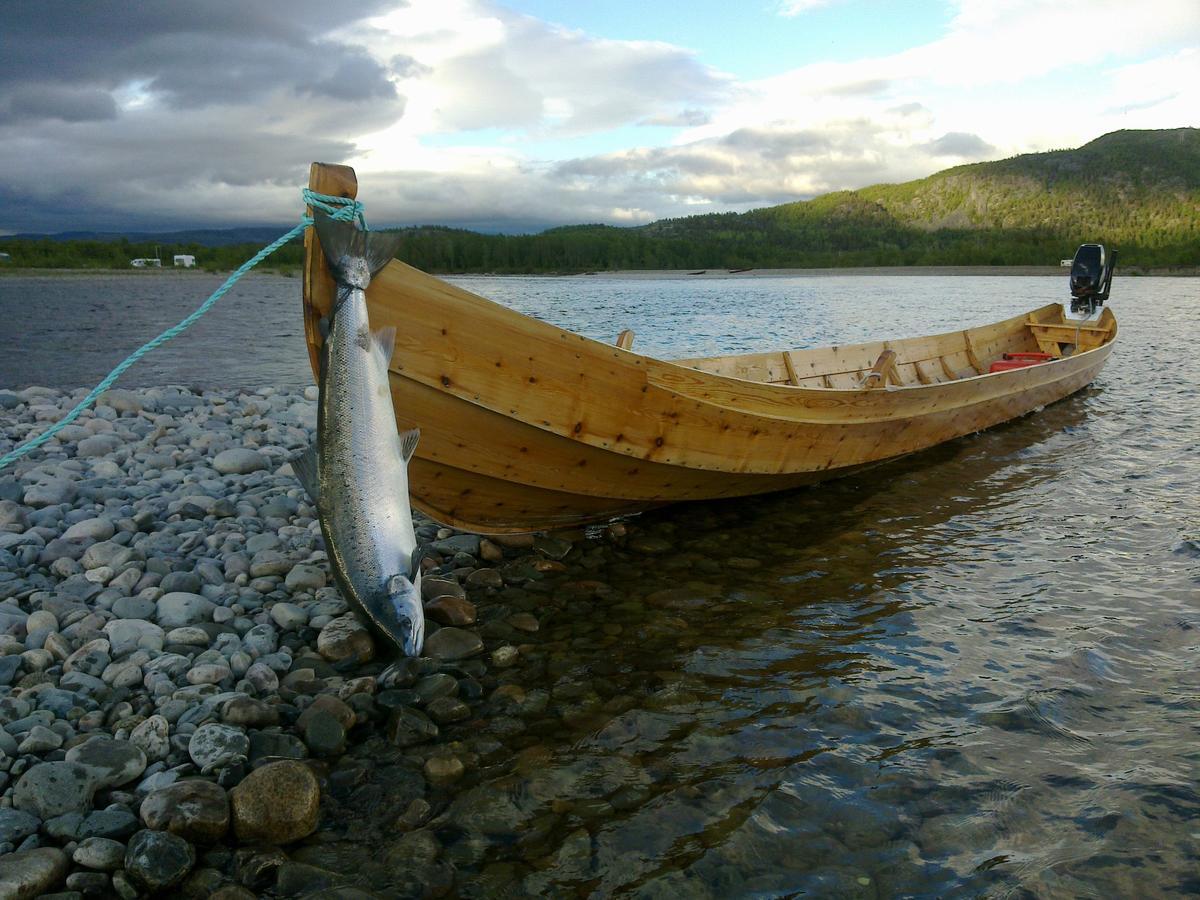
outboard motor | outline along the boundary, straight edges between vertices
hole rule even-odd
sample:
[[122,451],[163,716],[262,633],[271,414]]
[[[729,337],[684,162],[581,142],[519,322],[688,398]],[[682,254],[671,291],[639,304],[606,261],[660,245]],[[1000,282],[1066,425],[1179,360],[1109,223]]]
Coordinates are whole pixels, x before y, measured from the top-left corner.
[[1071,313],[1082,313],[1085,318],[1092,315],[1108,298],[1111,286],[1111,281],[1118,254],[1115,250],[1108,254],[1102,244],[1088,243],[1080,246],[1075,254],[1070,271]]

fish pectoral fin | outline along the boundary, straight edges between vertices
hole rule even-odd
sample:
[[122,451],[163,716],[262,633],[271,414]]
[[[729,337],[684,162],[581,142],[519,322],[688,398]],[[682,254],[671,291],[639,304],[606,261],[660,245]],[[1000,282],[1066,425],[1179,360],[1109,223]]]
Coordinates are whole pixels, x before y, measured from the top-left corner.
[[313,502],[319,505],[320,499],[320,488],[317,446],[313,444],[292,459],[291,464],[297,477]]
[[394,350],[396,334],[396,328],[392,326],[387,326],[372,333],[372,353],[386,373],[389,366]]
[[420,429],[415,428],[405,431],[399,435],[399,439],[402,459],[406,465],[409,462],[414,453],[420,438]]

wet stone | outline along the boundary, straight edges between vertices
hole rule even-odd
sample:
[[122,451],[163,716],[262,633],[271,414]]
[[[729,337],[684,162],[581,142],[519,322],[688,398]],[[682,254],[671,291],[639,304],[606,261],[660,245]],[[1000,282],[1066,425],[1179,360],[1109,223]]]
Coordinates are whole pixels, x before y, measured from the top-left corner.
[[374,657],[375,649],[374,642],[369,632],[355,617],[348,615],[332,620],[323,628],[318,636],[317,645],[318,652],[327,660],[336,663],[351,661],[360,663],[369,661]]
[[424,650],[429,656],[446,661],[460,660],[480,653],[483,649],[483,643],[479,636],[469,631],[453,627],[445,627],[426,638]]
[[501,589],[504,585],[503,578],[497,570],[488,568],[474,570],[467,578],[465,583],[467,587],[479,589]]
[[190,842],[204,844],[217,842],[223,838],[229,826],[230,818],[229,800],[225,790],[217,784],[199,779],[190,779],[173,784],[149,794],[140,806],[140,816],[148,829],[169,831]]
[[465,599],[466,595],[462,586],[452,579],[436,577],[424,577],[421,584],[422,598],[427,603],[440,597],[447,596]]
[[298,760],[307,758],[308,752],[303,742],[293,735],[275,732],[256,731],[250,734],[249,764],[253,766],[282,759],[291,759]]
[[329,757],[341,754],[345,748],[346,740],[346,731],[342,724],[330,713],[320,710],[316,714],[309,718],[304,728],[304,741],[310,752],[316,757]]
[[440,725],[444,725],[469,719],[471,715],[470,706],[455,697],[442,696],[435,699],[427,705],[426,712],[432,720]]
[[65,879],[69,866],[68,856],[58,848],[45,847],[20,851],[0,856],[0,897],[33,898],[50,892]]
[[308,836],[317,828],[320,792],[316,777],[305,764],[292,761],[281,761],[264,766],[250,773],[230,794],[234,832],[243,843],[287,844]]
[[392,710],[387,727],[387,736],[392,743],[400,747],[410,747],[433,739],[438,736],[439,730],[431,719],[420,711],[404,707]]
[[128,844],[125,859],[125,870],[134,883],[143,889],[152,892],[162,891],[182,881],[195,864],[195,851],[187,841],[169,832],[142,830],[133,835]]
[[426,615],[434,621],[442,625],[453,626],[464,626],[476,624],[477,612],[475,605],[464,598],[450,595],[443,595],[425,603],[424,608]]

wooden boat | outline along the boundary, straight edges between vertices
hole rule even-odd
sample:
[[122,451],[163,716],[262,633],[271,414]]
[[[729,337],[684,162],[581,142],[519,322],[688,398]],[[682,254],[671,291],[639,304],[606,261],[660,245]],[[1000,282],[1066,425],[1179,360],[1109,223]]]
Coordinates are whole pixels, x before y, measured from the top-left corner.
[[[1070,320],[1057,303],[993,324],[938,335],[826,348],[674,360],[660,360],[633,352],[629,331],[609,346],[505,308],[395,260],[374,278],[367,295],[372,327],[396,326],[398,338],[389,372],[398,429],[420,428],[422,436],[409,472],[413,504],[439,522],[480,533],[528,532],[599,522],[673,502],[759,494],[810,484],[997,425],[1068,396],[1089,384],[1105,364],[1117,335],[1116,319],[1106,308],[1098,321]],[[329,311],[335,289],[312,228],[307,231],[303,314],[314,373],[320,339],[318,319]],[[354,198],[358,185],[348,167],[313,164],[310,186],[318,192]],[[1047,362],[1005,361],[1005,354],[1042,354]]]

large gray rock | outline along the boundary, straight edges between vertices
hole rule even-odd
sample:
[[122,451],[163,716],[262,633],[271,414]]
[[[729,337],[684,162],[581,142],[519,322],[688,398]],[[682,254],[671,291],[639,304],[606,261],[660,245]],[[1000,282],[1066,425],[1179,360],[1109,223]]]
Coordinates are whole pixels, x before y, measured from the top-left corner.
[[26,837],[37,832],[41,824],[41,820],[36,816],[20,810],[8,808],[0,808],[0,843],[18,844]]
[[90,772],[96,787],[113,787],[126,784],[139,777],[146,768],[147,762],[145,753],[131,742],[113,739],[105,736],[97,736],[73,747],[65,753],[67,762],[79,764]]
[[86,540],[99,541],[108,541],[115,534],[115,526],[111,519],[104,517],[94,517],[77,522],[69,527],[62,536],[65,541],[82,541]]
[[90,809],[96,786],[88,769],[71,761],[53,761],[34,765],[25,772],[15,786],[13,797],[13,805],[16,809],[32,813],[44,820],[72,812],[83,812]]
[[185,592],[172,592],[163,595],[157,602],[157,623],[167,629],[211,621],[216,604],[201,595]]
[[139,649],[156,651],[162,651],[165,634],[163,628],[156,624],[138,619],[116,619],[106,623],[103,631],[110,643],[111,655],[118,658]]
[[213,460],[213,469],[222,474],[246,474],[257,471],[269,469],[269,460],[258,452],[249,448],[232,448],[221,452]]
[[142,411],[143,407],[142,401],[136,393],[125,389],[111,388],[100,395],[97,401],[99,405],[109,406],[119,413],[128,413],[135,414]]
[[103,433],[86,437],[77,443],[76,456],[80,458],[89,458],[102,457],[114,452],[122,446],[123,442],[120,437],[112,433]]
[[13,853],[0,857],[0,897],[13,900],[25,900],[49,893],[65,879],[69,866],[69,861],[65,853],[57,848],[43,847]]
[[25,505],[35,508],[43,508],[72,502],[77,494],[77,488],[74,482],[61,478],[50,478],[28,488],[25,493],[23,500]]

